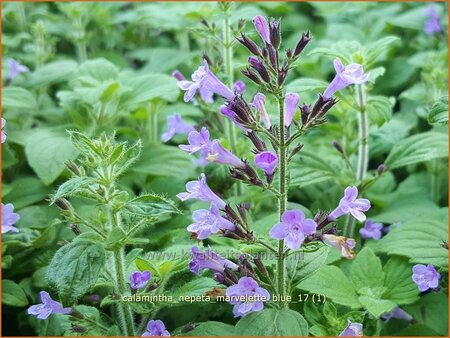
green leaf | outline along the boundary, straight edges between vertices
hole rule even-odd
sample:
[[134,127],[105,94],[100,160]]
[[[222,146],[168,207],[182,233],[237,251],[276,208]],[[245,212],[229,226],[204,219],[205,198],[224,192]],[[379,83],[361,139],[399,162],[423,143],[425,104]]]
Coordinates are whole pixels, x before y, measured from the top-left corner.
[[96,87],[100,85],[105,82],[112,81],[116,80],[118,76],[118,70],[116,66],[107,60],[103,58],[97,58],[99,59],[89,60],[81,64],[79,68],[79,74],[77,78],[81,85],[85,87]]
[[400,38],[395,36],[387,36],[365,46],[364,47],[363,52],[364,65],[365,69],[369,68],[375,63],[377,59],[382,53],[386,53],[390,48],[392,43],[396,41],[400,40]]
[[32,93],[25,89],[18,87],[7,87],[2,90],[2,105],[3,109],[11,109],[22,110],[26,111],[35,110],[39,107],[35,97]]
[[415,302],[419,297],[418,288],[411,278],[412,272],[412,266],[409,264],[407,259],[399,256],[393,256],[388,261],[383,268],[385,272],[385,281],[384,285],[386,288],[383,298],[391,300],[398,304],[409,304]]
[[176,79],[166,74],[153,73],[155,74],[141,75],[137,76],[134,74],[127,74],[123,80],[124,84],[133,90],[123,95],[125,96],[123,104],[125,106],[133,106],[142,104],[150,101],[156,98],[160,98],[171,102],[176,100],[180,92],[179,88],[178,88]]
[[86,188],[93,184],[94,184],[98,181],[96,179],[89,177],[73,177],[59,186],[56,192],[52,197],[51,203],[53,203],[57,200],[64,197],[70,197],[78,190]]
[[348,306],[352,308],[358,308],[362,306],[359,301],[355,290],[352,283],[337,266],[322,266],[318,271],[309,278],[301,282],[298,286],[301,289],[309,291],[310,293],[323,294],[335,302],[335,303]]
[[64,82],[69,80],[73,78],[75,72],[78,66],[76,62],[72,60],[62,60],[58,61],[55,61],[42,66],[34,72],[30,74],[29,80],[27,81],[26,85],[32,87],[44,87],[52,84]]
[[53,285],[57,290],[60,296],[70,304],[86,293],[95,283],[105,263],[105,252],[102,245],[84,240],[77,240],[60,248],[55,254],[49,266],[47,277],[49,284]]
[[220,286],[217,282],[210,278],[204,277],[199,277],[201,278],[196,278],[191,281],[184,284],[180,287],[177,287],[173,292],[169,292],[170,296],[171,295],[176,299],[182,296],[197,296],[202,295],[214,288]]
[[2,303],[9,306],[23,307],[28,305],[28,301],[24,291],[20,286],[13,281],[4,279],[2,282]]
[[379,317],[384,313],[391,311],[396,307],[396,303],[390,300],[382,299],[379,298],[375,296],[366,296],[364,295],[359,297],[359,300],[364,306],[373,316],[378,318]]
[[25,207],[37,202],[44,200],[51,191],[49,187],[44,186],[41,181],[34,177],[25,177],[21,178],[17,178],[11,185],[11,191],[8,195],[8,202],[11,202],[18,209]]
[[239,320],[235,327],[234,335],[239,336],[308,336],[308,324],[301,314],[295,311],[288,309],[277,310],[275,309],[267,308],[260,312],[250,314]]
[[444,96],[440,98],[439,98],[437,102],[434,103],[431,109],[428,114],[428,122],[432,125],[448,125],[448,96]]
[[391,119],[392,115],[393,107],[395,103],[395,99],[382,96],[369,96],[367,100],[366,111],[371,122],[375,123],[380,126],[387,122]]
[[171,200],[165,198],[161,196],[153,194],[145,194],[132,199],[125,206],[125,208],[130,214],[135,215],[142,217],[159,217],[163,215],[174,213],[179,213],[179,211]]
[[327,87],[328,83],[324,81],[312,78],[301,78],[291,82],[287,85],[286,86],[286,91],[289,92],[299,93],[307,91],[319,91],[324,89]]
[[213,321],[204,322],[199,324],[195,329],[185,334],[183,333],[184,336],[233,336],[234,330],[234,326],[220,322]]
[[310,327],[309,331],[311,334],[312,335],[318,337],[324,336],[328,336],[330,335],[328,330],[324,325],[318,324],[311,327]]
[[26,140],[25,151],[28,162],[33,169],[44,184],[48,185],[58,178],[64,169],[65,167],[65,161],[74,159],[78,153],[71,143],[69,138],[64,133],[42,128],[32,130]]
[[448,156],[447,150],[448,146],[448,137],[447,133],[442,133],[430,131],[428,132],[414,135],[402,140],[393,147],[388,156],[385,163],[388,169],[393,169],[438,158],[444,158]]
[[[329,250],[328,246],[322,245],[318,250],[310,252],[299,252],[293,255],[288,257],[286,265],[289,272],[291,266],[293,271],[289,274],[293,274],[292,279],[294,281],[294,285],[298,283],[307,278],[317,271],[325,262],[327,258]],[[292,262],[293,259],[296,262]]]
[[385,252],[389,254],[395,254],[408,257],[410,258],[410,262],[428,264],[432,264],[436,266],[444,267],[448,267],[448,251],[441,246],[442,241],[448,239],[448,228],[446,222],[429,219],[412,219],[401,224],[400,226],[393,229],[383,238],[376,244],[376,251]]
[[384,273],[382,269],[381,261],[370,248],[365,247],[357,254],[356,258],[352,264],[351,269],[351,279],[356,290],[360,290],[362,288],[367,287],[371,288],[383,286],[384,280]]

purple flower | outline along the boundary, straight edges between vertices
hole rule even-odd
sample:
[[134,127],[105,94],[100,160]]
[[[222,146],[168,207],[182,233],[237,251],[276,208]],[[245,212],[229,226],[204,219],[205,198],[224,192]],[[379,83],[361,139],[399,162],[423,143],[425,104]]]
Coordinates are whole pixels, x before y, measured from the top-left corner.
[[205,148],[209,147],[211,143],[210,138],[210,134],[207,128],[206,127],[202,127],[201,131],[199,132],[195,130],[190,132],[188,136],[188,139],[189,145],[179,145],[179,148],[184,151],[190,152],[192,154]]
[[1,143],[4,143],[6,141],[7,135],[5,131],[3,130],[5,126],[6,122],[7,121],[3,118],[1,118],[1,129],[2,127],[1,134]]
[[390,225],[391,226],[383,227],[382,230],[383,234],[387,234],[388,233],[395,228],[399,227],[401,224],[401,222],[397,222]]
[[311,235],[315,233],[317,228],[317,225],[315,221],[311,219],[305,219],[305,216],[303,212],[299,210],[292,210],[290,211],[285,211],[281,218],[281,222],[275,225],[270,231],[270,236],[275,239],[280,240],[284,239],[288,248],[295,250],[299,248],[303,242],[306,235]]
[[384,224],[380,223],[375,223],[371,220],[367,220],[363,228],[361,228],[359,232],[364,239],[372,238],[373,239],[378,240],[381,238],[382,234],[381,228],[382,229]]
[[143,333],[142,337],[149,336],[163,336],[170,337],[170,333],[166,329],[164,323],[160,320],[150,320],[147,325],[147,331]]
[[270,31],[268,22],[265,17],[259,15],[254,17],[252,21],[255,27],[255,28],[261,37],[266,43],[270,44]]
[[205,148],[202,152],[202,156],[203,156],[210,162],[215,162],[220,164],[224,164],[239,168],[245,168],[246,164],[241,160],[229,151],[221,146],[220,142],[218,140],[214,140],[211,144],[209,148]]
[[226,106],[224,105],[223,104],[220,108],[220,112],[227,117],[236,125],[240,128],[241,128],[245,135],[246,134],[251,130],[245,127],[239,122],[237,120],[237,114],[232,110]]
[[334,67],[336,71],[336,75],[324,92],[323,96],[326,100],[332,97],[336,91],[340,90],[352,84],[364,84],[369,78],[368,74],[365,74],[363,69],[361,65],[355,63],[344,66],[340,59],[336,58],[334,61]]
[[241,95],[245,92],[246,88],[246,86],[244,82],[240,81],[236,81],[234,84],[234,90],[237,94]]
[[197,234],[197,239],[201,240],[205,239],[209,237],[209,235],[218,233],[221,230],[235,230],[236,226],[231,222],[225,218],[221,216],[219,210],[216,205],[212,204],[209,210],[203,209],[194,211],[192,217],[195,223],[190,224],[187,228],[188,231]]
[[385,320],[386,320],[386,322],[393,318],[396,319],[400,319],[408,321],[410,321],[414,318],[412,316],[399,307],[396,307],[391,311],[382,315],[381,318]]
[[424,25],[424,32],[427,34],[432,35],[437,34],[443,32],[443,29],[440,20],[439,14],[435,5],[432,5],[428,6],[425,12],[427,19]]
[[322,236],[323,242],[340,250],[341,250],[341,252],[342,256],[348,259],[352,259],[356,256],[353,250],[356,244],[355,240],[351,238],[349,238],[342,236],[337,236],[329,234],[325,234]]
[[226,292],[226,296],[230,298],[230,303],[235,306],[233,308],[233,313],[235,317],[242,317],[250,313],[254,312],[258,312],[263,310],[264,306],[263,302],[270,300],[270,296],[269,292],[265,289],[259,286],[257,282],[253,278],[249,277],[241,277],[236,285],[233,285],[227,288]]
[[134,271],[130,276],[130,285],[133,290],[137,290],[142,288],[145,287],[148,282],[151,278],[151,274],[150,271],[144,271],[142,272],[138,271]]
[[29,68],[21,64],[15,60],[14,59],[10,59],[9,62],[9,69],[8,78],[7,76],[8,81],[12,81],[14,79],[19,75],[22,73],[28,72],[29,70]]
[[28,308],[28,314],[34,315],[39,319],[45,319],[49,317],[51,313],[58,314],[70,314],[73,310],[70,308],[63,308],[62,304],[51,299],[50,294],[44,291],[40,291],[40,296],[42,304],[33,305]]
[[349,319],[348,322],[347,327],[338,335],[341,336],[348,337],[352,336],[361,337],[363,336],[363,325],[359,323],[352,323]]
[[212,191],[207,184],[206,177],[202,172],[200,180],[196,181],[190,181],[186,183],[186,188],[187,192],[177,194],[177,196],[181,201],[185,201],[189,199],[195,199],[215,204],[218,208],[223,209],[225,208],[226,204],[223,200]]
[[20,215],[16,213],[14,213],[14,207],[11,203],[4,205],[2,202],[2,211],[1,216],[2,222],[1,227],[2,225],[2,234],[5,233],[12,231],[10,232],[19,232],[19,231],[16,227],[12,226],[20,219]]
[[294,93],[287,93],[285,98],[284,105],[284,126],[289,127],[294,117],[300,99],[299,95],[298,95]]
[[272,176],[279,162],[276,153],[269,151],[259,152],[255,157],[255,165],[259,168],[263,170],[267,175]]
[[257,93],[254,98],[252,104],[256,109],[259,113],[264,124],[266,128],[266,129],[270,129],[271,125],[270,119],[266,110],[265,103],[265,95],[261,93]]
[[203,253],[198,247],[194,246],[191,253],[191,260],[189,263],[189,267],[190,271],[196,274],[199,274],[201,270],[210,269],[214,272],[218,273],[217,272],[221,273],[225,271],[225,268],[228,268],[232,270],[238,270],[238,265],[222,257],[218,254],[208,249]]
[[163,133],[161,137],[163,142],[167,142],[168,141],[176,134],[188,134],[192,131],[196,131],[194,127],[184,122],[180,114],[176,113],[167,117],[167,130]]
[[341,216],[345,214],[350,214],[354,217],[360,222],[364,222],[366,219],[364,212],[369,210],[371,206],[369,199],[357,198],[358,192],[357,187],[353,186],[351,187],[347,187],[344,192],[344,197],[339,201],[339,206],[330,213],[328,217],[329,220],[334,220]]
[[[213,95],[214,93],[204,88],[200,88],[199,91],[200,96],[203,101],[207,103],[211,103],[214,102],[213,97]],[[172,72],[172,76],[179,81],[186,81],[186,79],[183,75],[182,73],[177,70],[176,70]]]
[[421,292],[431,289],[437,288],[439,284],[440,274],[436,270],[433,265],[429,264],[426,266],[421,264],[417,264],[413,266],[413,271],[412,280],[416,283],[418,287]]
[[217,94],[223,97],[228,100],[232,100],[234,96],[233,92],[216,77],[209,69],[208,63],[205,59],[203,62],[203,66],[200,66],[192,75],[192,81],[179,81],[178,84],[179,88],[186,91],[184,98],[184,102],[189,102],[193,98],[197,91],[205,90],[208,92]]

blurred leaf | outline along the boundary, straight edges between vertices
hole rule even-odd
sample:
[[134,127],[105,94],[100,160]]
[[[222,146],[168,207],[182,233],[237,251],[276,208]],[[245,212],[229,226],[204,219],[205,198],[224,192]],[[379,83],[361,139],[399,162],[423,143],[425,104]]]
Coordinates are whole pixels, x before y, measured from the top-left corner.
[[434,103],[431,109],[428,114],[428,122],[432,125],[448,125],[448,96],[444,96],[440,98],[439,98],[437,102]]
[[390,98],[383,96],[369,96],[367,100],[366,107],[366,111],[368,115],[369,119],[372,123],[376,123],[379,127],[380,126],[387,122],[391,119],[392,115],[393,107],[395,103],[395,98]]
[[19,307],[23,307],[28,305],[28,301],[26,296],[22,288],[17,284],[13,281],[4,279],[2,282],[2,304],[10,306]]
[[13,203],[16,208],[19,209],[37,202],[43,201],[48,195],[52,190],[43,185],[41,181],[34,177],[24,177],[22,178],[17,178],[11,185],[11,191],[7,197],[7,201]]
[[356,290],[366,287],[371,288],[379,287],[383,286],[384,278],[384,273],[383,273],[380,259],[378,258],[370,248],[363,248],[357,255],[351,267],[351,278]]
[[57,83],[60,83],[72,79],[78,66],[76,62],[72,60],[61,60],[59,61],[55,61],[44,65],[31,74],[29,79],[26,83],[26,86],[35,87],[43,87]]
[[25,89],[18,87],[7,87],[2,90],[2,107],[5,109],[13,109],[29,111],[30,110],[32,111],[37,110],[38,106],[35,96],[29,91]]
[[195,329],[187,333],[183,333],[184,336],[233,336],[234,330],[234,326],[220,322],[212,321],[203,322],[198,325]]
[[411,279],[412,268],[411,264],[409,264],[407,259],[399,256],[392,256],[388,261],[383,268],[385,275],[385,284],[386,290],[382,297],[393,301],[397,304],[409,304],[415,302],[419,297],[419,292],[416,284]]
[[154,194],[144,194],[132,199],[125,205],[125,209],[132,215],[136,215],[142,217],[153,217],[157,218],[163,215],[174,213],[179,213],[179,211],[171,200],[165,198]]
[[312,78],[300,78],[293,81],[286,85],[286,92],[290,92],[299,93],[306,91],[315,91],[324,90],[328,85],[328,83],[324,81]]

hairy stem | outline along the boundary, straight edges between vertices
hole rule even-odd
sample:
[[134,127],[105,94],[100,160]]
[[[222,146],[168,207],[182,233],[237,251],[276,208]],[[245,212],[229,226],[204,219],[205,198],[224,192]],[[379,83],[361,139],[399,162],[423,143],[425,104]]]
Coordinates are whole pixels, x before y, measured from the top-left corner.
[[[367,171],[369,159],[369,146],[368,142],[369,132],[369,123],[367,113],[365,108],[366,104],[366,93],[364,85],[357,85],[356,88],[357,100],[359,109],[358,116],[359,145],[358,150],[358,161],[357,165],[356,178],[360,185],[365,177]],[[354,233],[355,219],[348,214],[344,228],[344,235],[348,237],[353,237]]]

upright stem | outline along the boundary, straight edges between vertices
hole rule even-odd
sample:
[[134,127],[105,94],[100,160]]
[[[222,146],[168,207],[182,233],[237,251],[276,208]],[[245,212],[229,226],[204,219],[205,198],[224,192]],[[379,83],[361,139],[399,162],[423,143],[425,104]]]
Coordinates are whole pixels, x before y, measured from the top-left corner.
[[[280,220],[287,207],[287,186],[286,179],[287,181],[286,150],[284,119],[284,97],[277,95],[279,106],[279,144],[279,164],[280,162],[279,171],[280,175],[279,184],[279,216]],[[284,296],[286,284],[285,277],[285,269],[284,240],[280,240],[278,245],[277,270],[277,276],[278,292],[280,296]]]
[[[369,158],[369,146],[368,142],[369,132],[369,123],[366,111],[366,93],[364,85],[356,85],[357,100],[359,109],[358,118],[359,143],[358,152],[358,159],[356,177],[360,185],[361,184],[366,174],[368,166]],[[344,228],[344,235],[348,237],[353,237],[354,233],[355,219],[350,215],[348,215],[346,221]]]
[[[227,83],[232,90],[234,81],[233,70],[233,60],[232,41],[232,37],[230,25],[230,9],[224,10],[223,30],[224,39],[223,48],[223,57],[225,65],[225,70],[227,77]],[[232,122],[227,119],[226,124],[226,133],[227,139],[230,143],[230,147],[233,153],[236,153],[237,144],[237,140],[236,129]],[[242,185],[240,181],[238,181],[236,187],[238,195],[242,194]]]

